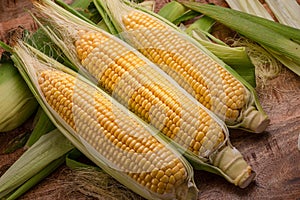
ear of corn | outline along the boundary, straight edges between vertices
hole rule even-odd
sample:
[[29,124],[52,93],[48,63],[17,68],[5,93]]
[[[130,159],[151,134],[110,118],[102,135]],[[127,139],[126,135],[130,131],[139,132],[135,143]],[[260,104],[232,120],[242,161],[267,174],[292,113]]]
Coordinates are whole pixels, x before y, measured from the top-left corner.
[[122,37],[129,42],[143,54],[160,67],[164,71],[176,81],[186,90],[195,97],[198,101],[218,115],[221,119],[225,120],[228,126],[235,128],[239,127],[254,132],[262,132],[269,123],[269,119],[262,109],[256,97],[254,89],[244,80],[228,66],[197,42],[182,32],[168,21],[163,19],[154,13],[145,10],[132,3],[126,1],[118,0],[107,1],[97,0],[102,6],[111,18],[115,26],[121,34]]
[[[225,146],[230,145],[228,141],[228,131],[225,125],[208,110],[193,98],[174,81],[140,54],[127,44],[113,36],[74,17],[50,2],[44,0],[44,4],[33,3],[40,13],[46,15],[57,32],[57,34],[49,33],[54,40],[63,50],[74,64],[85,74],[92,77],[102,88],[129,109],[145,121],[153,126],[161,132],[164,136],[169,138],[170,142],[178,144],[179,148],[182,153],[189,152],[199,165],[206,163],[211,165],[214,163],[210,159],[213,154],[218,154]],[[223,164],[214,167],[216,173],[223,175],[231,182],[237,185],[242,185],[241,179],[237,179],[240,175],[252,179],[251,172],[251,167],[241,168],[233,175],[228,175],[223,170]],[[58,35],[66,35],[70,37],[58,38]],[[234,157],[228,157],[229,161]]]
[[[47,61],[41,59],[34,58],[33,55],[28,53],[29,49],[24,50],[25,46],[19,42],[14,48],[15,55],[13,57],[27,83],[33,91],[42,107],[59,130],[81,151],[89,158],[105,171],[126,186],[135,192],[148,199],[195,199],[197,195],[197,190],[193,181],[193,172],[191,167],[187,161],[173,149],[169,148],[164,141],[156,137],[154,132],[135,116],[129,112],[105,93],[85,79],[51,59],[43,56]],[[65,70],[71,74],[50,67],[49,65]]]
[[0,63],[0,90],[1,94],[0,99],[0,111],[1,115],[0,122],[0,132],[5,132],[10,131],[18,127],[26,121],[36,110],[38,106],[37,102],[17,70],[13,65],[13,63],[7,62]]

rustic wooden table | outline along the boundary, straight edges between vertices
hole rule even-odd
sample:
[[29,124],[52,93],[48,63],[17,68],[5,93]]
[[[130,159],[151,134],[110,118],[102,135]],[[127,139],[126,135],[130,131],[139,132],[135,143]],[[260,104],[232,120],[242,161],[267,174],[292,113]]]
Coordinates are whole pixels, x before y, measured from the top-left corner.
[[[239,149],[253,168],[257,175],[255,181],[245,189],[238,188],[228,183],[222,178],[206,172],[195,171],[195,181],[199,189],[199,199],[279,199],[284,199],[295,200],[300,199],[300,150],[297,146],[300,135],[300,78],[285,68],[281,74],[276,78],[267,82],[265,86],[256,88],[258,93],[261,104],[271,119],[271,123],[264,133],[258,134],[253,134],[237,130],[230,130],[232,144]],[[30,0],[1,0],[0,9],[0,39],[3,40],[7,37],[8,30],[21,26],[28,29],[35,29],[36,27],[32,22],[30,17],[23,11],[31,8]],[[67,194],[59,193],[55,184],[55,179],[64,179],[65,174],[60,172],[67,167],[63,166],[48,178],[21,198],[22,199],[72,199],[72,194]],[[10,154],[0,154],[0,175],[23,153],[24,149],[20,149],[15,152]],[[0,134],[0,153],[8,141],[17,135],[23,129],[18,129],[12,132]],[[76,199],[94,199],[87,196],[77,194]],[[207,2],[213,2],[221,5],[225,5],[224,0],[206,1]],[[158,7],[168,1],[167,0],[157,2]],[[25,125],[25,129],[31,129],[30,121]]]

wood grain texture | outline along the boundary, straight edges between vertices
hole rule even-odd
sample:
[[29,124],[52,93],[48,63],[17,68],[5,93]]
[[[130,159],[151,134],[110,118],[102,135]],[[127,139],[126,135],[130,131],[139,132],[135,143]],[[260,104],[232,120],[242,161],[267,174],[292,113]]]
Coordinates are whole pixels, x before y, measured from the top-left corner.
[[[200,171],[195,171],[195,181],[199,189],[199,199],[213,200],[218,199],[234,200],[245,199],[249,200],[256,199],[300,200],[300,152],[297,147],[298,138],[300,134],[300,78],[285,68],[279,77],[269,81],[264,87],[256,87],[261,104],[271,119],[271,123],[265,132],[261,134],[253,134],[238,130],[230,130],[230,136],[232,144],[239,149],[253,168],[257,175],[255,181],[243,190],[228,183],[222,178],[216,175]],[[30,0],[1,0],[0,9],[0,40],[6,38],[8,31],[19,26],[23,26],[30,29],[36,29],[28,15],[22,8],[31,8]],[[24,195],[21,199],[96,199],[79,193],[69,193],[65,189],[58,187],[57,180],[63,181],[69,176],[66,166],[62,166],[48,178]],[[25,151],[21,149],[11,154],[0,154],[0,175]],[[0,134],[0,153],[9,140],[18,134],[18,130],[10,133]],[[224,0],[204,1],[201,2],[213,2],[219,5],[225,5]],[[163,5],[170,0],[157,1],[157,10]],[[27,130],[31,128],[30,125],[26,125]],[[222,28],[216,30],[222,32]]]

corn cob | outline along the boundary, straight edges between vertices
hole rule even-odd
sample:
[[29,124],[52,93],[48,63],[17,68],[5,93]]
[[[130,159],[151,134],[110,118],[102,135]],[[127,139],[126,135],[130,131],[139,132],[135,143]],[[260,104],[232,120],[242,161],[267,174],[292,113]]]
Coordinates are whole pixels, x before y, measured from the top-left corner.
[[[145,121],[161,131],[166,136],[180,146],[181,151],[189,151],[196,159],[198,163],[206,162],[210,163],[210,158],[219,153],[227,146],[228,136],[228,131],[223,123],[218,120],[212,113],[188,94],[149,61],[125,43],[113,36],[81,21],[82,24],[76,23],[74,21],[61,17],[57,7],[55,12],[52,7],[56,5],[46,1],[45,5],[35,3],[34,5],[53,22],[52,26],[56,26],[55,30],[59,30],[59,35],[67,35],[72,36],[66,40],[56,40],[60,46],[67,45],[70,51],[66,52],[71,61],[75,63],[85,73],[91,75],[99,84],[103,88],[123,105],[126,106]],[[230,181],[242,187],[247,180],[254,178],[251,174],[251,167],[247,165],[235,171],[237,174],[230,174]],[[225,165],[215,165],[222,170]],[[74,18],[64,13],[68,19]],[[65,29],[65,24],[69,25]]]
[[227,125],[233,127],[240,127],[255,132],[262,132],[270,121],[264,113],[258,111],[254,104],[254,98],[250,91],[234,76],[212,57],[207,52],[203,51],[199,48],[199,44],[196,45],[191,38],[178,31],[163,21],[158,19],[154,14],[147,13],[125,4],[120,0],[105,1],[99,0],[100,4],[109,14],[114,24],[121,33],[122,37],[129,42],[144,55],[157,65],[177,82],[182,87],[187,91],[206,107],[211,110],[227,123]]
[[174,156],[171,151],[167,149],[152,136],[138,123],[115,108],[109,100],[99,93],[94,94],[86,85],[77,83],[75,84],[76,79],[61,72],[49,71],[42,71],[39,78],[39,83],[47,102],[73,129],[111,163],[118,169],[127,173],[132,178],[153,191],[159,194],[173,193],[176,187],[182,184],[187,177],[187,172],[180,160]]
[[[84,145],[85,149],[97,159],[103,162],[100,166],[118,180],[146,198],[157,199],[191,199],[196,198],[196,189],[192,180],[192,168],[182,157],[173,150],[167,147],[165,143],[155,137],[155,133],[143,123],[135,116],[129,113],[105,93],[89,84],[80,78],[50,67],[46,66],[46,64],[24,55],[21,48],[16,46],[15,51],[25,64],[26,69],[29,77],[33,80],[41,98],[46,107],[55,118],[54,122],[61,122],[57,127],[67,130]],[[71,136],[62,131],[69,138]],[[35,66],[34,70],[30,64]],[[81,144],[78,149],[82,148]]]

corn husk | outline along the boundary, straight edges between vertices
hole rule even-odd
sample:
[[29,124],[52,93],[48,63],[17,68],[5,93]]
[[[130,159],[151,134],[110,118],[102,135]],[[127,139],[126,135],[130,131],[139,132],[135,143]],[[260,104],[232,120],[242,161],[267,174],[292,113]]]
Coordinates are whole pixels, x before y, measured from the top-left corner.
[[25,145],[25,148],[31,147],[37,141],[38,141],[41,136],[55,129],[55,127],[51,121],[41,107],[39,107],[37,112],[33,121],[33,125],[34,127]]
[[284,25],[259,17],[246,13],[218,6],[209,5],[205,4],[201,4],[193,2],[184,2],[184,5],[188,7],[193,10],[200,12],[210,17],[223,24],[236,31],[242,35],[258,43],[270,52],[274,56],[283,64],[291,70],[298,75],[300,75],[300,56],[299,52],[300,46],[300,30],[289,26]]
[[[69,151],[75,147],[56,129],[43,136],[20,157],[0,178],[0,199],[4,198],[7,195],[12,192],[19,187],[36,175],[45,168],[53,161],[58,159]],[[55,165],[50,169],[55,169],[58,167]]]
[[5,132],[10,131],[18,127],[24,123],[36,110],[38,106],[38,104],[31,92],[22,78],[16,69],[10,61],[5,63],[0,63],[0,90],[1,94],[0,99],[0,111],[1,115],[0,122],[0,132]]
[[188,10],[187,8],[186,8],[181,4],[176,1],[172,1],[166,4],[158,11],[158,15],[162,16],[163,17],[173,23],[176,20],[185,14]]
[[[253,53],[257,52],[257,55],[253,59],[257,62],[258,70],[257,68],[259,78],[263,79],[262,80],[263,84],[266,84],[267,80],[275,77],[280,74],[282,66],[280,65],[282,64],[286,66],[299,75],[300,71],[299,72],[300,65],[285,57],[271,50],[267,46],[265,51],[262,47],[257,44],[257,47],[250,49]],[[276,0],[266,1],[266,2],[275,16],[279,23],[292,27],[300,29],[299,19],[300,15],[300,7],[296,0],[278,1]],[[226,1],[231,8],[236,10],[257,16],[267,19],[271,21],[275,21],[269,13],[262,4],[258,0],[248,1],[231,0]],[[234,42],[239,45],[250,44],[251,47],[255,45],[252,43],[241,43],[238,41]],[[255,7],[261,7],[261,9],[247,9],[253,5]],[[278,32],[282,33],[283,30]]]

